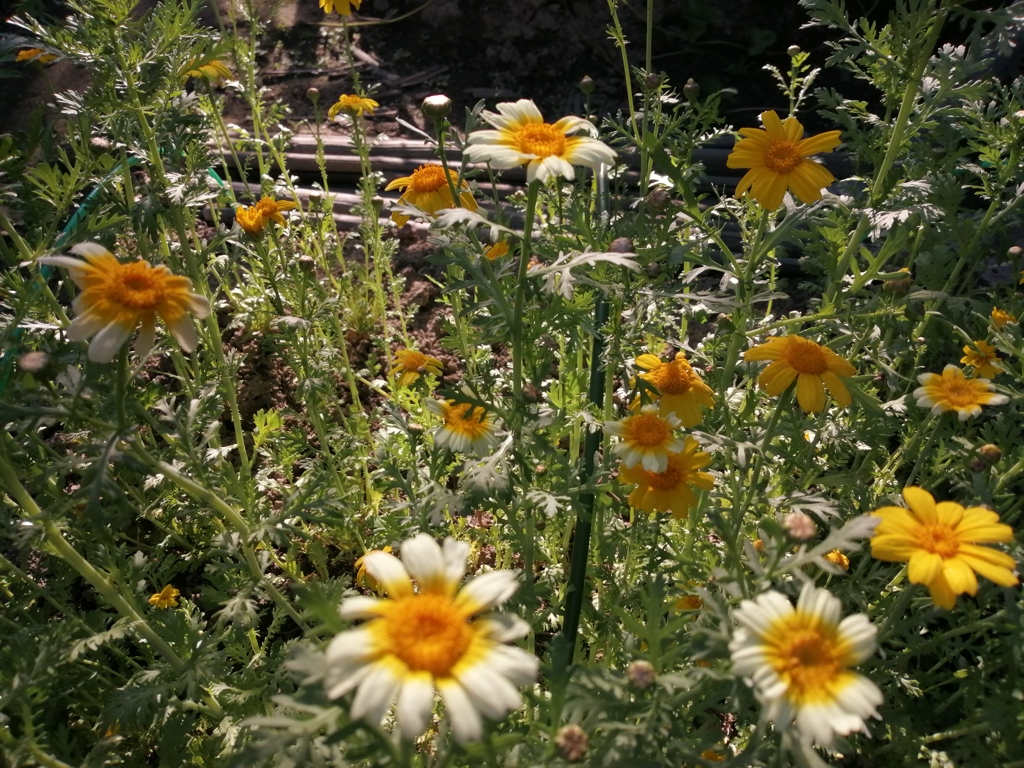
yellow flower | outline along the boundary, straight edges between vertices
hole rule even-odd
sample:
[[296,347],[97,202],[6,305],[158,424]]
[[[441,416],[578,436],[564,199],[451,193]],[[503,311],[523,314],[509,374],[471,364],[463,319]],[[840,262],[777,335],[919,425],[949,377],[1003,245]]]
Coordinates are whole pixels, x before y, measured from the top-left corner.
[[271,221],[284,227],[286,221],[280,212],[297,208],[297,204],[293,201],[277,201],[272,198],[265,196],[251,207],[240,206],[235,213],[235,218],[241,228],[251,235],[259,235]]
[[984,405],[1003,405],[1010,399],[1005,395],[993,393],[991,382],[986,379],[967,379],[959,367],[951,364],[944,367],[942,374],[926,373],[917,377],[921,385],[913,393],[919,407],[930,408],[933,414],[937,415],[950,410],[956,410],[961,421],[980,414]]
[[355,561],[355,565],[357,572],[354,580],[356,585],[363,586],[372,590],[377,590],[379,585],[376,579],[368,573],[366,565],[366,560],[369,555],[378,552],[390,553],[394,550],[388,545],[381,550],[369,550],[362,556]]
[[1004,587],[1013,587],[1019,582],[1012,572],[1016,563],[1009,555],[979,544],[1013,542],[1013,532],[1010,526],[998,522],[999,515],[983,507],[964,508],[960,504],[949,501],[936,503],[933,496],[921,488],[910,486],[903,489],[903,497],[909,509],[891,506],[879,508],[871,514],[882,519],[871,536],[872,557],[889,562],[907,562],[909,581],[928,586],[933,604],[948,610],[954,607],[957,595],[965,593],[976,596],[978,589],[976,573]]
[[850,566],[850,562],[848,557],[844,553],[837,549],[833,549],[824,556],[824,559],[833,564],[839,567],[844,571],[848,571]]
[[621,468],[618,476],[619,482],[638,485],[628,496],[628,503],[636,509],[652,512],[659,511],[671,512],[676,519],[684,518],[697,502],[697,498],[691,486],[704,490],[711,490],[715,480],[708,472],[699,471],[710,463],[710,456],[699,450],[699,445],[692,437],[686,436],[683,449],[680,453],[667,453],[667,468],[661,472],[648,471],[639,465]]
[[719,751],[712,749],[706,749],[700,755],[703,760],[710,762],[722,762],[726,761],[727,757]]
[[789,188],[803,203],[812,203],[822,198],[821,191],[836,179],[824,166],[808,159],[811,155],[833,151],[840,143],[840,131],[831,131],[802,140],[803,127],[796,118],[790,117],[782,122],[774,111],[766,111],[760,116],[765,129],[743,128],[738,132],[742,136],[727,159],[727,167],[737,169],[749,169],[737,186],[736,195],[740,196],[749,190],[750,196],[766,209],[774,211],[782,204],[785,191]]
[[372,115],[374,111],[380,104],[374,100],[350,94],[341,94],[335,104],[330,107],[328,111],[328,118],[333,119],[339,112],[343,111],[353,116],[359,116],[365,113]]
[[497,445],[497,422],[494,414],[487,411],[482,407],[466,403],[458,403],[453,400],[439,401],[431,400],[427,402],[428,408],[442,417],[444,422],[435,434],[435,443],[454,452],[471,453],[484,456]]
[[1018,321],[1011,314],[997,307],[993,307],[991,314],[991,319],[994,326],[999,329],[1010,323],[1015,323]]
[[700,609],[703,605],[703,601],[699,596],[693,595],[685,595],[675,600],[674,607],[680,611],[695,611]]
[[999,374],[1003,370],[999,364],[999,359],[993,346],[982,340],[973,341],[973,345],[966,345],[962,348],[965,354],[959,362],[974,367],[973,376],[979,378],[990,379]]
[[[415,206],[432,216],[440,210],[456,207],[443,167],[437,164],[420,165],[411,176],[395,179],[386,186],[385,191],[396,189],[404,190],[397,202]],[[468,184],[463,179],[460,189],[468,191],[460,191],[459,195],[460,207],[473,211],[477,210],[477,204],[468,188]],[[394,211],[391,218],[399,226],[404,226],[410,217]],[[449,169],[448,173],[453,183],[458,182],[458,173]]]
[[[468,162],[485,162],[498,169],[504,169],[527,165],[527,180],[544,182],[550,177],[563,176],[568,179],[574,179],[574,164],[596,169],[603,164],[610,165],[615,161],[615,151],[591,136],[597,134],[594,125],[579,117],[565,117],[553,124],[544,123],[542,114],[532,100],[522,99],[515,102],[499,103],[497,107],[498,112],[482,111],[481,118],[497,130],[477,130],[470,133],[464,155]],[[572,135],[582,132],[590,135],[584,136]]]
[[327,13],[335,12],[343,16],[348,16],[352,14],[353,10],[359,10],[362,0],[319,0],[319,6]]
[[213,59],[197,66],[197,60],[192,58],[185,66],[181,79],[185,80],[191,77],[203,78],[214,81],[229,79],[233,76],[231,71],[219,60]]
[[67,330],[68,339],[79,342],[94,335],[88,351],[89,360],[108,363],[140,324],[141,330],[135,344],[135,350],[140,357],[147,355],[155,343],[156,321],[158,315],[185,352],[191,352],[199,341],[190,314],[198,318],[206,318],[210,311],[210,301],[192,291],[192,283],[187,277],[173,275],[166,266],[153,266],[143,260],[123,264],[103,247],[94,243],[81,243],[71,248],[71,252],[84,258],[78,259],[67,256],[39,257],[37,262],[65,267],[81,292],[72,305],[77,315]]
[[604,428],[607,433],[621,438],[614,448],[615,453],[621,457],[623,469],[640,466],[645,470],[655,473],[667,473],[669,466],[669,454],[682,452],[686,444],[674,435],[675,428],[679,426],[679,419],[671,414],[665,417],[658,416],[656,404],[643,405],[639,413],[627,417],[620,421],[606,422]]
[[37,61],[41,64],[45,64],[55,60],[59,57],[55,54],[47,53],[42,49],[38,48],[23,49],[17,54],[15,62]]
[[443,363],[438,359],[413,350],[401,349],[396,352],[396,359],[392,371],[400,374],[397,384],[399,386],[407,386],[419,378],[421,374],[432,374],[439,377],[443,374]]
[[159,609],[165,609],[177,606],[180,593],[178,589],[170,585],[166,585],[160,592],[154,594],[149,598],[148,603]]
[[689,428],[700,424],[703,418],[699,406],[714,407],[714,401],[711,389],[692,368],[686,359],[684,352],[679,351],[672,362],[664,362],[652,354],[643,354],[634,360],[638,367],[647,371],[639,377],[655,386],[660,393],[659,404],[660,415],[675,414],[683,426]]
[[508,240],[502,239],[485,249],[484,256],[489,260],[493,261],[508,254],[509,250]]
[[436,690],[442,699],[456,742],[475,741],[483,736],[482,716],[497,720],[523,704],[517,688],[534,683],[538,669],[537,657],[507,643],[528,634],[530,626],[516,615],[489,612],[507,601],[517,588],[516,571],[496,570],[477,576],[462,586],[470,544],[447,538],[442,548],[427,534],[422,533],[402,543],[402,560],[381,551],[365,554],[365,568],[388,595],[385,599],[363,596],[344,598],[339,609],[344,620],[365,620],[361,625],[337,635],[327,648],[325,682],[327,695],[334,700],[356,689],[350,716],[379,725],[397,700],[395,720],[403,738],[413,741],[430,726]]
[[840,377],[850,377],[857,371],[849,362],[828,348],[799,336],[791,334],[786,336],[769,338],[765,343],[745,351],[744,359],[750,361],[773,360],[760,375],[759,382],[768,394],[774,396],[781,394],[796,380],[797,399],[800,406],[805,412],[821,412],[826,404],[825,387],[832,396],[839,407],[848,407],[853,400]]
[[811,742],[830,746],[836,734],[844,735],[866,730],[865,719],[878,716],[877,707],[884,701],[880,689],[867,678],[849,669],[874,654],[876,629],[864,614],[855,614],[841,619],[841,603],[828,591],[806,582],[795,606],[781,592],[769,591],[752,600],[744,600],[734,615],[740,625],[729,644],[734,672],[752,680],[769,719],[781,728],[788,728],[794,720],[797,729]]

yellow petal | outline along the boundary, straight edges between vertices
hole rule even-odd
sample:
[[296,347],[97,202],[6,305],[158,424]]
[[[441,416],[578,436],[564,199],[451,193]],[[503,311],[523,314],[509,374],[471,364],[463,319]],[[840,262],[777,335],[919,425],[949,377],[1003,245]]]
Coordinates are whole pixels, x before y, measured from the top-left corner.
[[907,486],[903,491],[903,496],[908,506],[916,516],[920,520],[931,523],[937,522],[937,512],[934,497],[929,493],[923,489],[915,486]]

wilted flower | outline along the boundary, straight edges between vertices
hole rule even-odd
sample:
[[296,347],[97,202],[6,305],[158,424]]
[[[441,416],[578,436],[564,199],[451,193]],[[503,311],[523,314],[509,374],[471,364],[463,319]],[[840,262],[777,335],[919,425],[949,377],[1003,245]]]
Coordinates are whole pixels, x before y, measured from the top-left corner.
[[325,654],[329,668],[325,680],[328,696],[336,699],[357,688],[350,715],[378,725],[396,702],[396,721],[404,739],[414,740],[428,728],[436,691],[444,702],[455,739],[461,743],[478,739],[483,735],[482,716],[497,720],[523,704],[518,688],[533,683],[539,666],[536,658],[521,649],[505,644],[527,634],[530,627],[517,616],[486,612],[506,602],[518,586],[514,570],[490,571],[461,585],[471,545],[448,538],[441,548],[428,534],[420,534],[401,544],[401,560],[385,552],[370,552],[365,557],[366,571],[382,586],[387,598],[360,596],[343,599],[339,610],[343,618],[365,622],[334,637]]
[[849,571],[850,563],[849,558],[841,551],[837,549],[833,549],[824,555],[824,559],[845,571]]
[[350,94],[342,94],[335,103],[328,109],[328,118],[333,119],[338,113],[343,111],[353,116],[363,115],[364,113],[372,115],[374,111],[380,104],[374,100]]
[[484,256],[488,259],[492,261],[507,255],[509,251],[509,247],[507,239],[502,239],[485,249]]
[[286,222],[281,212],[297,208],[297,204],[293,201],[278,201],[264,195],[257,203],[250,207],[240,206],[235,213],[236,220],[241,228],[251,235],[258,235],[262,232],[271,221],[283,227]]
[[984,405],[1003,405],[1010,399],[1005,395],[994,393],[990,381],[986,379],[967,379],[959,367],[951,364],[944,367],[942,374],[927,373],[919,375],[918,379],[921,385],[913,393],[919,407],[930,408],[933,414],[938,414],[952,410],[956,411],[961,421],[980,414]]
[[197,64],[197,60],[193,58],[186,63],[181,78],[183,81],[191,77],[204,78],[213,81],[217,81],[231,78],[233,73],[219,60],[213,59],[201,64]]
[[74,342],[93,337],[87,356],[94,362],[110,362],[135,329],[142,326],[135,344],[135,351],[141,356],[147,355],[155,343],[156,317],[160,317],[184,351],[191,352],[199,341],[190,314],[198,318],[206,318],[210,311],[210,301],[192,291],[192,283],[188,278],[172,274],[168,268],[162,265],[154,267],[144,260],[122,263],[103,247],[95,243],[80,243],[70,249],[83,260],[61,255],[37,258],[37,262],[64,267],[81,292],[72,305],[77,316],[67,330],[68,338]]

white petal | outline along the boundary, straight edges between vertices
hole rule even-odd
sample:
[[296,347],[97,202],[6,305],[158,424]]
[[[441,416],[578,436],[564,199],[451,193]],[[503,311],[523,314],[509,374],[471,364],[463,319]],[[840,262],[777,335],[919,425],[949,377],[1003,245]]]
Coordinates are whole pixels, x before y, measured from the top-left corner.
[[445,570],[448,581],[453,584],[460,584],[464,577],[471,548],[469,542],[459,541],[447,536],[442,544],[442,552],[445,564]]
[[92,362],[107,363],[113,360],[117,353],[131,335],[132,331],[125,328],[116,322],[112,322],[97,333],[89,346],[88,357]]
[[503,676],[494,672],[484,660],[471,668],[460,672],[459,681],[463,689],[472,700],[477,710],[490,719],[500,720],[510,711],[518,709],[522,704],[522,699],[517,689]]
[[430,675],[422,672],[407,680],[403,683],[398,696],[396,718],[403,737],[411,742],[421,735],[428,727],[434,702],[434,692]]
[[150,323],[144,321],[141,326],[139,335],[137,337],[134,344],[134,349],[137,355],[141,358],[147,357],[155,344],[156,336],[156,330],[155,323]]
[[413,591],[408,571],[399,559],[390,553],[379,551],[371,551],[364,556],[363,562],[367,571],[386,591],[392,597],[402,597],[411,595]]
[[342,618],[349,621],[372,618],[379,615],[379,609],[382,601],[374,597],[358,595],[344,598],[339,607],[339,612]]
[[354,629],[341,632],[333,638],[326,649],[325,656],[329,664],[347,664],[351,662],[363,662],[373,654],[372,634],[361,626]]
[[196,329],[190,316],[186,315],[182,315],[182,317],[172,324],[168,324],[168,329],[180,346],[184,352],[188,353],[194,350],[198,343],[198,338]]
[[86,257],[109,256],[113,256],[110,252],[100,244],[91,242],[82,242],[71,247],[70,250],[74,254]]
[[431,536],[425,533],[421,533],[416,536],[403,542],[400,552],[401,560],[409,574],[420,586],[421,590],[444,590],[447,584],[445,570],[445,563],[441,548]]
[[331,699],[340,698],[359,685],[373,671],[373,666],[362,666],[351,670],[347,669],[330,670],[325,681],[326,695]]
[[843,619],[838,626],[839,635],[851,645],[851,657],[849,661],[850,666],[858,664],[873,655],[876,647],[875,639],[877,632],[877,627],[871,623],[867,616],[863,614],[854,614]]
[[456,597],[456,604],[470,606],[474,614],[503,604],[518,589],[517,575],[515,571],[507,570],[500,570],[486,573],[472,579],[465,585]]
[[107,325],[107,320],[96,313],[86,312],[77,316],[72,322],[66,331],[69,340],[74,341],[83,341],[99,331]]
[[481,738],[483,730],[481,717],[470,698],[457,681],[450,680],[438,681],[439,691],[444,702],[455,740],[460,743],[477,740]]
[[384,665],[370,665],[370,672],[362,681],[354,698],[351,709],[351,716],[355,719],[364,719],[375,725],[379,725],[383,720],[392,704],[399,689],[401,681],[395,677],[391,669]]
[[537,658],[517,646],[497,645],[488,651],[486,661],[489,667],[496,673],[506,678],[515,686],[524,686],[534,683],[538,674],[539,662]]
[[483,633],[490,639],[498,643],[510,642],[526,636],[531,628],[529,624],[517,615],[505,613],[493,613],[477,619],[476,624]]
[[188,311],[198,319],[204,319],[210,314],[211,308],[210,302],[207,298],[193,293],[188,295],[187,304]]

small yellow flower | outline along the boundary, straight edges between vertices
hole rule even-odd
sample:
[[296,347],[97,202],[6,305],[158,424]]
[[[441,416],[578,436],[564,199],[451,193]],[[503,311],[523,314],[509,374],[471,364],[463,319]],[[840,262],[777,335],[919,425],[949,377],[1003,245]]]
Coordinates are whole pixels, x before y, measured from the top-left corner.
[[709,762],[722,762],[726,761],[727,757],[717,750],[711,749],[706,749],[701,754],[701,758]]
[[355,561],[355,566],[357,570],[355,578],[355,584],[376,591],[379,585],[377,579],[368,573],[366,565],[366,560],[368,556],[378,552],[392,553],[393,549],[389,544],[380,550],[369,550],[362,556]]
[[319,0],[319,6],[327,13],[335,12],[343,16],[348,16],[352,14],[354,10],[359,10],[362,0]]
[[45,64],[55,60],[59,57],[55,54],[47,53],[42,49],[38,48],[22,49],[17,55],[15,61],[19,62],[36,61],[41,64]]
[[604,426],[606,433],[620,437],[613,450],[621,457],[623,469],[640,466],[646,471],[654,473],[667,473],[669,466],[669,454],[682,452],[686,444],[673,433],[679,425],[679,419],[671,414],[665,417],[658,416],[656,404],[649,404],[642,407],[639,413],[627,417],[621,421],[607,422]]
[[796,118],[790,117],[782,122],[774,111],[766,111],[760,116],[765,129],[743,128],[738,131],[743,138],[738,141],[727,159],[727,167],[737,169],[749,169],[740,181],[736,190],[737,197],[747,193],[765,209],[774,211],[782,204],[785,191],[789,188],[803,203],[811,203],[821,199],[821,190],[836,180],[834,176],[823,166],[809,159],[813,155],[824,152],[830,152],[840,144],[840,132],[836,130],[803,139],[803,126]]
[[171,585],[167,585],[159,592],[154,594],[149,598],[148,602],[155,607],[159,609],[167,609],[178,605],[179,590]]
[[703,601],[699,596],[693,595],[684,595],[675,601],[674,606],[678,611],[698,611],[703,605]]
[[999,363],[999,359],[993,346],[982,340],[973,341],[973,345],[966,345],[962,348],[965,354],[959,362],[974,367],[973,377],[986,379],[990,379],[999,374],[1003,370]]
[[986,379],[967,379],[959,367],[949,363],[941,374],[927,373],[921,375],[917,378],[922,386],[916,389],[913,394],[919,407],[930,408],[933,414],[937,415],[950,410],[956,410],[961,421],[980,414],[984,405],[1003,405],[1010,399],[1005,395],[993,393],[990,381]]
[[773,360],[760,374],[759,383],[769,395],[776,396],[781,394],[796,380],[797,397],[800,407],[806,412],[821,412],[826,406],[825,388],[830,393],[838,406],[842,408],[851,405],[852,399],[841,378],[849,377],[857,373],[853,365],[830,349],[797,335],[792,334],[785,336],[768,338],[765,343],[748,349],[743,356],[746,361]]
[[764,553],[766,549],[765,543],[762,539],[758,538],[753,541],[752,544],[753,548],[759,553]]
[[[437,164],[420,165],[412,175],[395,179],[386,186],[385,191],[396,189],[404,190],[398,202],[415,206],[432,216],[441,210],[456,207],[443,167]],[[467,183],[463,179],[459,194],[459,207],[472,211],[477,210],[477,204],[470,191]],[[391,218],[399,226],[404,226],[410,217],[394,211]],[[458,173],[449,169],[448,173],[454,185],[458,180]]]
[[710,463],[710,455],[699,450],[699,445],[692,437],[686,436],[683,449],[680,453],[668,453],[666,469],[661,472],[648,471],[639,465],[621,468],[618,478],[620,482],[638,485],[628,496],[628,503],[636,509],[650,512],[663,511],[671,512],[675,519],[683,519],[697,502],[693,487],[705,490],[712,490],[714,482],[713,476],[706,472],[700,471]]
[[871,514],[882,519],[872,534],[871,545],[872,557],[889,562],[907,562],[910,583],[926,585],[936,606],[949,610],[955,606],[957,595],[965,593],[976,596],[978,589],[976,573],[1006,588],[1018,585],[1018,579],[1012,572],[1016,564],[1011,556],[980,544],[1013,542],[1014,535],[1010,526],[1000,523],[997,513],[983,507],[965,508],[958,503],[949,501],[936,503],[932,495],[919,487],[907,486],[902,493],[908,508],[890,506],[877,509]]
[[80,243],[70,249],[83,259],[60,255],[38,258],[37,262],[65,267],[81,292],[72,305],[77,315],[67,330],[68,339],[79,342],[93,336],[88,352],[89,359],[95,362],[110,362],[124,343],[140,325],[141,329],[135,344],[135,350],[140,357],[148,355],[155,342],[157,316],[162,320],[184,351],[191,352],[199,341],[191,316],[206,318],[211,310],[207,299],[193,292],[190,279],[172,274],[166,266],[153,266],[143,259],[123,264],[103,247],[94,243]]
[[841,568],[845,571],[849,571],[850,563],[849,558],[844,553],[837,549],[833,549],[824,556],[824,559],[833,564]]
[[1012,323],[1016,323],[1017,319],[1007,312],[997,307],[993,307],[991,314],[991,320],[993,324],[997,329],[1001,329],[1006,325]]
[[197,60],[193,58],[185,65],[183,73],[181,77],[183,81],[191,77],[200,78],[204,78],[211,81],[218,81],[233,78],[232,72],[228,69],[224,63],[217,59],[213,59],[201,64],[197,65]]
[[426,402],[429,409],[443,417],[444,424],[435,432],[435,443],[454,452],[471,453],[478,455],[485,455],[497,445],[497,431],[498,425],[495,415],[479,406],[474,406],[470,403],[459,403],[454,400],[438,401],[430,400]]
[[440,377],[443,373],[443,363],[438,359],[413,350],[401,349],[396,352],[396,360],[391,371],[400,375],[396,385],[401,386],[406,386],[417,380],[421,374],[430,374]]
[[686,359],[685,352],[679,351],[672,362],[664,362],[653,354],[644,354],[636,358],[636,365],[648,372],[640,374],[640,378],[654,385],[660,393],[658,400],[659,412],[662,416],[673,414],[678,418],[683,426],[689,428],[699,425],[703,418],[700,406],[714,408],[714,400],[712,390],[693,369]]
[[380,104],[374,100],[351,94],[341,94],[335,104],[330,107],[328,111],[328,118],[333,119],[338,113],[343,111],[352,116],[360,116],[364,114],[368,114],[372,115],[374,111]]
[[235,211],[235,218],[241,228],[251,235],[260,235],[269,223],[273,222],[281,226],[285,225],[286,221],[280,212],[297,208],[297,203],[293,201],[278,201],[264,195],[255,205],[249,207],[241,206]]
[[484,252],[484,256],[489,260],[493,261],[508,254],[509,250],[508,240],[502,239],[487,248]]

